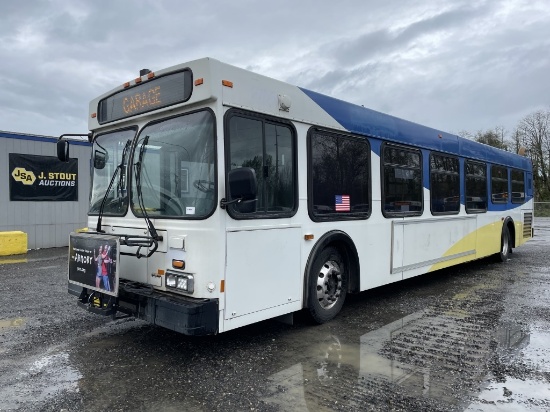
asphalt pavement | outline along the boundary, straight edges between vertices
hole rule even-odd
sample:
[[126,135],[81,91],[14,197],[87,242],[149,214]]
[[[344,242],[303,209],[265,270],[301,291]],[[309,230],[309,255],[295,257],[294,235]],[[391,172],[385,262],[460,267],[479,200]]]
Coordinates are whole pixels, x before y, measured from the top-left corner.
[[212,337],[188,337],[132,319],[111,320],[78,309],[75,297],[67,293],[67,248],[31,251],[26,255],[0,258],[0,410],[39,411],[351,411],[550,411],[550,219],[536,219],[536,237],[515,251],[508,262],[500,263],[485,259],[350,296],[338,318],[321,326],[311,324],[303,314],[296,315],[294,326],[269,320]]

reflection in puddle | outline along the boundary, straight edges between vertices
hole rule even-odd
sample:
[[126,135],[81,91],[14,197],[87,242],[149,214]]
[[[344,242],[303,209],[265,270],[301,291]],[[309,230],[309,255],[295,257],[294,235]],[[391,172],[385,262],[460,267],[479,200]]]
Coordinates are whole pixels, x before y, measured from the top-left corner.
[[466,410],[467,412],[480,411],[486,412],[497,411],[504,411],[517,412],[518,410],[539,411],[548,411],[550,408],[550,388],[547,382],[543,382],[532,380],[527,380],[508,378],[504,383],[492,383],[484,390],[479,395],[479,400],[471,404]]
[[66,352],[52,354],[46,355],[34,360],[23,370],[16,376],[11,379],[9,384],[0,387],[0,410],[20,408],[30,400],[34,403],[40,403],[54,395],[60,391],[68,391],[66,390],[78,391],[78,381],[81,377],[81,374],[69,364],[69,354]]
[[550,332],[531,331],[529,345],[522,350],[521,355],[525,363],[527,363],[531,368],[541,372],[547,373],[550,372]]
[[13,318],[15,319],[0,320],[0,329],[5,328],[15,327],[19,327],[23,326],[26,322],[26,318]]
[[281,410],[285,410],[308,411],[307,405],[305,400],[304,387],[307,383],[307,379],[304,379],[304,375],[301,362],[270,376],[268,379],[270,385],[269,394],[264,400],[268,403],[276,406]]
[[[495,351],[503,356],[512,358],[522,353],[542,368],[548,368],[547,356],[540,353],[542,342],[548,343],[548,334],[541,338],[525,333],[518,325],[508,324],[497,330],[488,326],[491,320],[486,320],[487,324],[475,317],[465,317],[463,310],[455,314],[451,311],[439,312],[429,309],[408,316],[359,337],[359,342],[352,344],[342,341],[334,335],[326,338],[324,342],[309,346],[307,350],[313,357],[270,376],[271,387],[266,402],[282,410],[328,410],[337,409],[366,410],[386,404],[398,409],[411,410],[424,404],[459,410],[466,406],[465,399],[477,396],[486,381],[487,366]],[[508,385],[490,384],[479,395],[480,400],[499,392],[503,396],[503,385],[514,392]],[[504,398],[517,407],[522,397]],[[535,390],[540,383],[534,381],[529,383]],[[527,388],[523,387],[516,389],[525,395]],[[547,398],[547,392],[541,393],[541,399]]]
[[[539,411],[550,411],[550,387],[547,381],[512,377],[504,375],[496,377],[489,376],[486,386],[466,410],[470,412],[475,411],[485,412],[498,411],[516,411],[520,410]],[[550,372],[550,333],[533,330],[527,335],[522,333],[518,330],[511,329],[500,332],[499,347],[497,351],[502,368],[515,363],[520,363],[534,374],[544,374]]]

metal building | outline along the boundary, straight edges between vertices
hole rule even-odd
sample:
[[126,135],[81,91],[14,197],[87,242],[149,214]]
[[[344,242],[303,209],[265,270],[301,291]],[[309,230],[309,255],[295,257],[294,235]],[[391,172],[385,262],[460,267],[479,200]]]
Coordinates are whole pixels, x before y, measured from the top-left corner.
[[[74,173],[50,173],[51,180],[48,180],[48,170],[54,170],[65,165],[57,160],[56,138],[0,131],[0,232],[21,231],[27,234],[28,248],[33,249],[68,246],[69,234],[73,231],[86,226],[90,186],[89,178],[91,145],[85,141],[71,141],[70,157],[78,160],[73,161]],[[46,186],[55,184],[73,186],[71,196],[64,199],[40,196],[38,185]],[[26,169],[31,169],[40,163],[53,166],[34,173]],[[73,181],[67,182],[52,180],[61,176],[67,176]],[[16,162],[23,158],[28,166],[19,168]],[[24,193],[15,193],[21,187]],[[24,177],[29,180],[20,185]],[[29,188],[36,192],[28,192]]]

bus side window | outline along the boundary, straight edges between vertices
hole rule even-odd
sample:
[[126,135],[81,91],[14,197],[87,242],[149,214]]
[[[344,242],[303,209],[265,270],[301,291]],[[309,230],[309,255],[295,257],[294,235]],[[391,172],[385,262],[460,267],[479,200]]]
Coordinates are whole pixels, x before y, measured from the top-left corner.
[[384,144],[382,151],[383,166],[382,185],[383,214],[387,217],[392,216],[414,216],[421,215],[423,210],[422,160],[420,150],[389,144]]
[[237,115],[230,111],[228,115],[227,126],[227,171],[242,167],[248,167],[255,170],[257,181],[257,195],[256,210],[246,214],[240,213],[236,205],[231,205],[228,210],[234,217],[245,218],[269,216],[287,217],[294,214],[297,206],[296,199],[296,168],[295,133],[293,128],[287,123],[266,117],[242,114]]
[[508,169],[505,167],[493,165],[491,167],[491,199],[493,204],[500,203],[507,203],[509,198],[508,187]]
[[430,184],[431,206],[432,214],[455,214],[459,213],[460,207],[460,185],[459,162],[458,158],[440,155],[431,153],[430,156]]
[[523,171],[512,169],[511,172],[511,183],[512,195],[511,199],[512,203],[525,203],[525,174]]
[[367,139],[337,134],[317,129],[311,129],[308,136],[309,141],[308,174],[309,193],[308,200],[309,214],[313,221],[324,220],[334,220],[354,218],[365,219],[370,215],[370,146]]
[[527,194],[530,198],[533,194],[533,186],[532,181],[533,183],[532,175],[531,173],[527,173]]
[[467,213],[482,213],[487,211],[487,165],[484,163],[466,160],[465,165],[465,204]]

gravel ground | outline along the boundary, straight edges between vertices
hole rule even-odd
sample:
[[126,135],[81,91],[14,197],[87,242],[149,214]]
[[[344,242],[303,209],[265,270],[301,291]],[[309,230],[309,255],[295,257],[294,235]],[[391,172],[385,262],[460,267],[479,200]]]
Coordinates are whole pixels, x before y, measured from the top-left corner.
[[511,259],[503,264],[482,260],[348,297],[342,313],[333,321],[320,326],[311,325],[301,313],[296,316],[293,327],[270,320],[212,337],[188,337],[131,319],[112,320],[87,313],[77,307],[75,298],[66,292],[67,248],[32,251],[24,258],[0,258],[0,410],[30,411],[245,411],[331,411],[335,410],[404,411],[550,411],[550,219],[536,219],[536,238],[514,251]]

